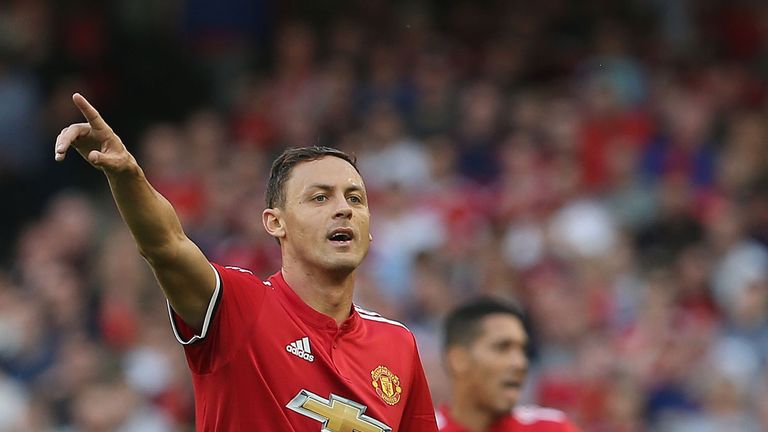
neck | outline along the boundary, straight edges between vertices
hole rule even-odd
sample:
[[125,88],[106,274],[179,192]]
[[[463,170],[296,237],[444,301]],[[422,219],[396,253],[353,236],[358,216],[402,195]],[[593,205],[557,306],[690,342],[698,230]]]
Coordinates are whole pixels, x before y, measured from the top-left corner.
[[302,300],[315,310],[333,318],[339,325],[349,317],[352,304],[354,285],[354,271],[349,273],[337,274],[322,271],[307,269],[294,263],[284,261],[282,272],[284,279]]
[[468,391],[458,389],[454,389],[452,401],[450,407],[450,415],[454,421],[458,423],[467,430],[471,432],[487,432],[492,424],[498,416],[490,412],[479,407],[472,394]]

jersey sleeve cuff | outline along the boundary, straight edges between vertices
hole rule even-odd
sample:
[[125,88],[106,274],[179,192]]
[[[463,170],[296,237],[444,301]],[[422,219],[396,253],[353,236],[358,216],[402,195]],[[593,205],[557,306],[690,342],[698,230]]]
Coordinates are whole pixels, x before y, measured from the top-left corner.
[[[179,323],[176,319],[180,319],[171,307],[170,303],[166,300],[171,326],[172,330],[177,341],[182,345],[188,345],[204,339],[208,332],[209,327],[213,317],[215,309],[221,294],[221,279],[217,270],[211,265],[212,270],[214,271],[216,282],[215,289],[212,295],[207,308],[203,324],[199,334],[195,334],[190,330],[184,332],[185,329],[190,329],[183,322]],[[186,337],[184,333],[188,334],[193,333],[191,337]],[[181,324],[182,328],[178,328]]]

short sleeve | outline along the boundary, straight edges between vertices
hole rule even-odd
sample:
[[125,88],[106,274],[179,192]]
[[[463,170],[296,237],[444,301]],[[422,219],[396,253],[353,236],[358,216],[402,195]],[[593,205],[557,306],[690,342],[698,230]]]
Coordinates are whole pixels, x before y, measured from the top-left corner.
[[267,286],[249,271],[236,267],[226,267],[211,263],[212,268],[216,275],[216,286],[209,302],[201,330],[197,332],[191,328],[168,306],[172,329],[177,341],[184,346],[189,366],[192,372],[198,374],[210,373],[228,362],[246,342],[248,336],[253,334],[256,319],[263,303]]
[[411,386],[411,390],[407,400],[407,405],[404,410],[399,432],[438,432],[434,407],[432,401],[427,381],[414,338],[413,363],[413,370]]

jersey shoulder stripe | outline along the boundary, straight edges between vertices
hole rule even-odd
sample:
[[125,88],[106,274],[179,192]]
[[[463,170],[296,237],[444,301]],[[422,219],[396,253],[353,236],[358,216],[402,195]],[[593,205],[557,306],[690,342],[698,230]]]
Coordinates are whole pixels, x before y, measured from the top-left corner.
[[384,317],[377,313],[360,307],[355,304],[355,309],[358,313],[361,318],[367,320],[379,322],[386,323],[404,328],[410,332],[410,331],[403,323],[393,320]]
[[253,275],[255,274],[250,270],[236,266],[232,266],[228,265],[229,266],[222,266],[226,269],[228,269],[238,271],[242,273],[247,273]]
[[522,405],[514,408],[513,413],[514,417],[522,424],[533,424],[541,421],[556,422],[560,423],[566,421],[566,416],[564,412],[553,408],[549,408],[532,405]]
[[[275,288],[272,283],[268,280],[263,280],[259,277],[252,271],[248,269],[236,266],[228,265],[218,265],[225,271],[232,271],[237,272],[249,279],[255,284],[255,286],[262,285],[268,287],[274,292]],[[249,285],[249,287],[253,287],[254,285]]]

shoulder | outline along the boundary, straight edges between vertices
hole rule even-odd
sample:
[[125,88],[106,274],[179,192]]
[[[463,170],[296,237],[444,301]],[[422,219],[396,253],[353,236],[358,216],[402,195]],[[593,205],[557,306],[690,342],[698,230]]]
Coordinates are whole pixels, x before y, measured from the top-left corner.
[[549,422],[549,423],[568,424],[568,420],[566,414],[559,410],[551,408],[547,408],[534,405],[524,405],[522,406],[515,407],[512,414],[515,420],[521,424],[526,425]]
[[389,334],[395,334],[410,339],[414,338],[410,330],[401,322],[387,318],[374,311],[369,310],[354,304],[354,308],[364,324],[368,327],[376,331],[385,332]]
[[236,274],[242,276],[249,276],[255,278],[257,278],[251,270],[236,266],[217,264],[219,263],[210,263],[215,268],[217,272],[224,274]]
[[223,299],[224,303],[237,302],[246,302],[242,307],[246,304],[252,307],[262,303],[276,289],[271,280],[263,280],[247,269],[235,266],[223,265],[212,263],[214,269],[216,274],[216,290]]
[[250,285],[255,285],[261,287],[271,287],[271,283],[268,281],[263,281],[250,270],[241,267],[211,263],[212,267],[214,268],[221,283],[227,284]]

